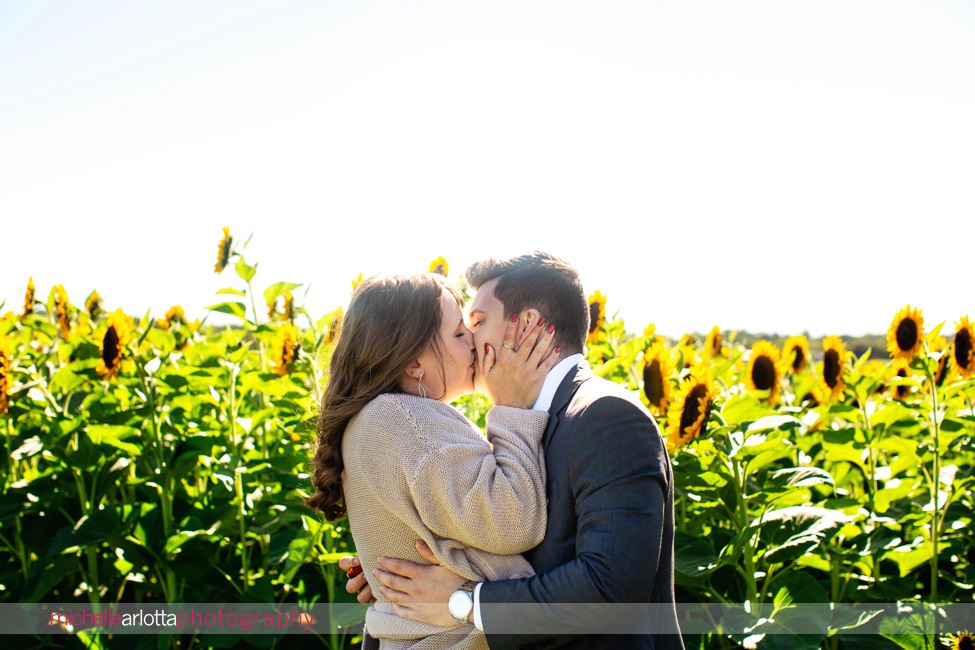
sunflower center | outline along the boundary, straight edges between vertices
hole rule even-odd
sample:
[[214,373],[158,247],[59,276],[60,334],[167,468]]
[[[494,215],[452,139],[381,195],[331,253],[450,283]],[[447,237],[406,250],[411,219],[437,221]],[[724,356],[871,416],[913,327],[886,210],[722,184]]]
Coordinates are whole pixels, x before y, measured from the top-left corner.
[[597,301],[589,304],[590,318],[590,324],[588,332],[591,334],[597,330],[599,322],[598,324],[600,313],[600,305]]
[[702,384],[698,384],[689,392],[685,400],[681,415],[680,427],[680,431],[682,435],[687,433],[703,415],[701,408],[702,403],[706,400],[707,388]]
[[775,387],[776,375],[775,366],[771,359],[767,356],[762,355],[755,359],[752,370],[752,380],[756,388],[760,390],[771,390]]
[[647,399],[655,406],[660,407],[664,396],[664,382],[661,370],[659,359],[654,359],[651,363],[645,366],[643,374],[644,384],[644,389]]
[[[902,399],[908,396],[909,392],[908,386],[904,385],[898,385],[896,388],[896,394],[898,398]],[[907,374],[905,368],[898,369],[897,378],[906,378]]]
[[960,650],[971,650],[975,649],[975,637],[968,634],[966,634],[959,637],[957,643],[956,647]]
[[970,331],[967,329],[959,329],[954,341],[954,352],[955,360],[959,367],[966,368],[971,364],[973,352],[973,342]]
[[840,370],[839,355],[837,351],[832,349],[825,351],[823,359],[823,378],[831,390],[836,387],[840,378]]
[[106,367],[110,368],[114,367],[121,357],[120,343],[118,334],[114,326],[109,326],[103,339],[102,360]]
[[905,318],[898,324],[896,332],[896,341],[900,350],[905,351],[911,351],[918,342],[918,328],[916,322],[910,318]]
[[947,375],[948,361],[949,355],[946,351],[939,360],[935,378],[935,382],[938,387],[942,386]]
[[797,346],[792,349],[794,355],[791,367],[792,367],[793,371],[797,372],[802,369],[805,363],[805,357],[802,348]]

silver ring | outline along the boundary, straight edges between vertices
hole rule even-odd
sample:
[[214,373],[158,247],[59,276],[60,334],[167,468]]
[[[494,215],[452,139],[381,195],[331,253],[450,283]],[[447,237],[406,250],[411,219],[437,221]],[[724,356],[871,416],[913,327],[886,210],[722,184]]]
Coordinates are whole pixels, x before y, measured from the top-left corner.
[[514,352],[516,351],[514,347],[511,345],[507,343],[502,343],[502,348],[506,348]]

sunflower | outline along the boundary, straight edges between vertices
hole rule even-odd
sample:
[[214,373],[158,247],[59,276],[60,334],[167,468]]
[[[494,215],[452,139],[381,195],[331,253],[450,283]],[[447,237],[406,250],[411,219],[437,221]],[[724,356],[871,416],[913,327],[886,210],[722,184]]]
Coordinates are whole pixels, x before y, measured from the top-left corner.
[[644,394],[653,410],[659,414],[666,413],[671,397],[670,379],[674,371],[674,364],[670,353],[664,346],[662,341],[658,340],[644,353],[643,380],[643,386]]
[[101,375],[107,378],[115,378],[120,370],[126,347],[129,341],[133,327],[131,319],[120,309],[108,315],[106,330],[102,337],[100,344],[101,358],[96,369]]
[[215,273],[221,273],[228,264],[231,252],[233,239],[230,234],[229,228],[225,227],[223,229],[223,237],[218,245],[217,261],[215,267]]
[[945,640],[951,649],[952,650],[975,650],[975,635],[967,631],[952,635],[946,635]]
[[768,391],[767,399],[768,403],[774,403],[777,397],[780,379],[782,374],[780,366],[780,356],[778,348],[770,342],[765,340],[759,340],[752,346],[750,359],[746,371],[746,384],[750,390]]
[[947,350],[943,351],[938,361],[938,363],[934,377],[935,384],[937,387],[941,387],[948,376],[951,363],[950,363],[953,352],[953,345],[950,345]]
[[804,394],[800,401],[802,403],[808,403],[808,408],[815,408],[821,405],[824,400],[821,387],[817,386],[813,386]]
[[285,293],[283,300],[283,315],[289,322],[293,322],[295,314],[293,296],[290,291]]
[[592,344],[600,340],[603,336],[603,328],[605,324],[606,312],[605,313],[606,301],[606,297],[597,289],[589,298],[589,302],[590,322],[588,331],[587,344]]
[[954,363],[961,373],[964,379],[970,378],[975,372],[975,328],[966,315],[956,324],[956,331],[953,344],[953,355]]
[[682,384],[675,399],[670,404],[668,411],[668,421],[667,446],[670,451],[674,452],[691,440],[700,436],[706,429],[707,418],[716,395],[711,385],[710,373],[705,365],[698,365]]
[[294,361],[295,361],[299,348],[297,328],[290,322],[282,325],[276,333],[271,346],[271,357],[274,372],[281,376],[288,374]]
[[4,335],[0,335],[0,415],[4,415],[8,412],[10,388],[11,383],[10,378],[10,369],[12,365],[12,356],[13,348],[12,339],[8,336]]
[[158,324],[162,329],[167,330],[174,325],[185,324],[186,322],[185,314],[183,308],[179,305],[173,305],[166,313],[163,319],[160,320]]
[[68,338],[70,334],[71,330],[68,311],[69,306],[67,293],[63,285],[57,285],[52,288],[52,294],[56,319],[63,338]]
[[811,358],[807,337],[803,335],[788,337],[783,346],[783,361],[789,363],[787,367],[792,373],[796,374],[802,371],[808,365]]
[[363,280],[363,274],[360,272],[356,278],[352,280],[351,284],[353,293],[362,282]]
[[34,309],[35,293],[35,287],[32,276],[29,279],[26,290],[23,313],[20,320],[24,320],[33,313]]
[[[907,398],[910,393],[910,386],[901,384],[895,387],[894,392],[895,397],[902,400]],[[900,378],[907,378],[909,374],[906,367],[902,366],[897,368],[896,374],[893,377]]]
[[703,353],[706,358],[714,356],[714,357],[721,356],[722,352],[722,346],[723,342],[721,333],[718,327],[714,326],[706,336]]
[[843,367],[848,355],[845,343],[838,336],[828,336],[823,339],[823,350],[822,377],[828,391],[828,399],[837,399],[841,397],[845,388],[845,384],[843,380]]
[[97,290],[93,290],[90,295],[86,298],[85,307],[91,318],[97,320],[104,312],[102,299]]
[[921,348],[924,335],[923,328],[924,321],[920,310],[908,305],[896,314],[887,333],[887,349],[896,366],[907,365],[916,355]]
[[428,272],[440,275],[444,277],[447,277],[449,270],[449,265],[445,258],[441,256],[431,262],[429,266]]
[[329,326],[328,333],[328,342],[333,343],[340,333],[343,315],[343,310],[341,306],[335,311],[335,316]]
[[643,332],[643,337],[647,339],[651,340],[656,337],[656,327],[655,323],[649,323],[645,328]]

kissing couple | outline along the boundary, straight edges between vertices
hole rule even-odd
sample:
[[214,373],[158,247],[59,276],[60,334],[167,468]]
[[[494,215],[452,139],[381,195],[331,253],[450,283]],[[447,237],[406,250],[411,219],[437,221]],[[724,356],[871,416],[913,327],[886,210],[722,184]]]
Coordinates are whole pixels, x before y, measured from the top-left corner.
[[[670,460],[656,422],[634,393],[594,375],[583,355],[590,322],[589,304],[576,268],[550,253],[538,252],[478,262],[466,269],[466,281],[476,292],[466,315],[462,295],[440,275],[428,274],[374,276],[360,283],[352,297],[332,356],[319,416],[309,506],[332,521],[347,516],[358,555],[341,559],[340,567],[351,574],[346,589],[368,604],[364,646],[387,648],[614,648],[683,649],[674,602],[674,480]],[[476,390],[487,395],[492,403],[483,432],[450,403]]]

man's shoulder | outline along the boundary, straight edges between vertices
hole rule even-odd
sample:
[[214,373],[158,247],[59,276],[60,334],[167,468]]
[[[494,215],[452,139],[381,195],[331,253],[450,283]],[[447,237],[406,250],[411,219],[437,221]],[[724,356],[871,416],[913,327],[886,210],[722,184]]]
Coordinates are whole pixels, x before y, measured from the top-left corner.
[[634,409],[650,417],[650,413],[640,400],[636,393],[627,389],[618,383],[598,376],[589,376],[582,382],[570,401],[572,411],[588,410],[597,405],[599,410],[607,409],[611,411],[620,409],[628,411]]

